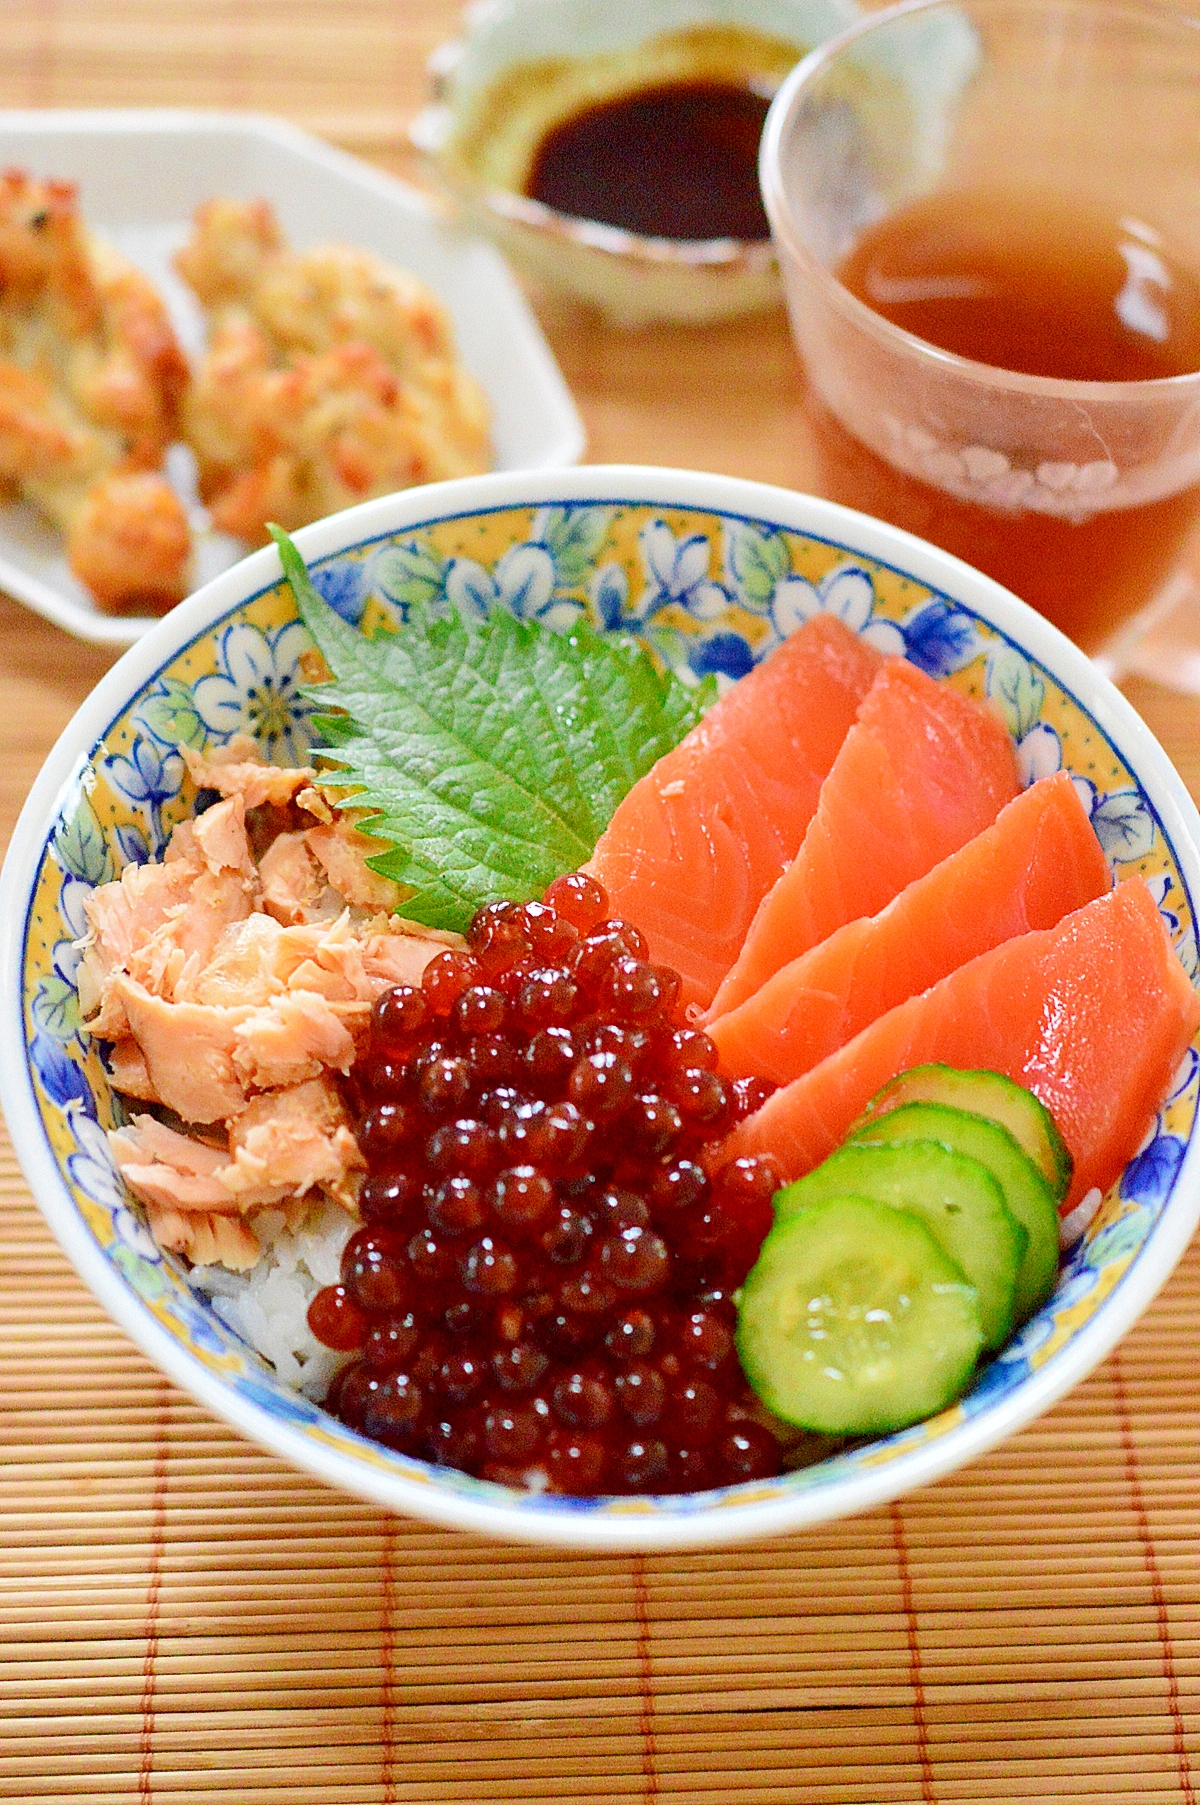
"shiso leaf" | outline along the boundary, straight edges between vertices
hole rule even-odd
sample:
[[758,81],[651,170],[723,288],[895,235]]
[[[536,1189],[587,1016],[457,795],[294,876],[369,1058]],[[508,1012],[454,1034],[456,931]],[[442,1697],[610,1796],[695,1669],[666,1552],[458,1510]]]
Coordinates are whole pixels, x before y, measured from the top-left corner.
[[468,623],[415,604],[401,630],[367,638],[324,603],[290,537],[270,527],[301,616],[332,675],[332,681],[305,692],[322,710],[313,723],[322,740],[315,754],[339,767],[322,780],[364,816],[356,824],[391,847],[367,863],[407,888],[404,914],[428,926],[462,930],[480,905],[503,898],[524,901],[540,895],[551,880],[585,863],[618,804],[634,783],[695,726],[716,694],[713,682],[688,688],[632,639],[603,635],[581,620],[563,634],[497,607],[482,621]]

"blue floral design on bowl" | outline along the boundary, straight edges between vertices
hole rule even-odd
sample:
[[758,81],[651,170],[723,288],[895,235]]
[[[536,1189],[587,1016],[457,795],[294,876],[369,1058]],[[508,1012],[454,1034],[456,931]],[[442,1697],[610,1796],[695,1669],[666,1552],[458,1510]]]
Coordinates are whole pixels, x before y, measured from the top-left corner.
[[[129,863],[157,854],[191,800],[179,749],[252,732],[276,762],[301,762],[310,743],[311,711],[300,693],[299,657],[309,643],[269,552],[230,573],[132,652],[53,762],[4,878],[15,934],[9,957],[26,1065],[6,1078],[5,1103],[36,1192],[83,1274],[166,1368],[214,1407],[297,1462],[381,1501],[503,1533],[603,1545],[655,1545],[723,1539],[857,1509],[968,1457],[1053,1397],[1084,1359],[1097,1358],[1161,1279],[1200,1207],[1192,1174],[1200,1063],[1192,1052],[1150,1135],[1064,1268],[1055,1296],[949,1412],[776,1481],[685,1498],[574,1501],[516,1494],[370,1446],[283,1385],[190,1288],[179,1262],[160,1256],[114,1172],[103,1131],[120,1117],[95,1050],[81,1032],[75,979],[85,895]],[[853,531],[825,504],[710,478],[680,476],[657,488],[654,473],[577,472],[534,480],[481,479],[432,493],[464,497],[423,516],[419,492],[370,505],[300,536],[323,594],[367,631],[400,623],[414,602],[473,613],[499,605],[566,630],[583,612],[606,631],[635,631],[688,680],[712,669],[736,678],[815,612],[832,612],[883,651],[903,654],[940,679],[992,699],[1012,730],[1027,781],[1061,767],[1071,771],[1115,871],[1144,874],[1187,969],[1196,971],[1194,817],[1150,756],[1125,706],[1045,627],[979,577],[977,596],[938,587],[939,555],[864,521]]]

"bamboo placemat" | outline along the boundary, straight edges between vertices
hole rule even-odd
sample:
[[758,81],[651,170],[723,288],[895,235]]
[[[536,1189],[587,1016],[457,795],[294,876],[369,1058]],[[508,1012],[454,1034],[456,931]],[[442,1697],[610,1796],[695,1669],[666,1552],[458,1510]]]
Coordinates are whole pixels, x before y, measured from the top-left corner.
[[[1200,1253],[1195,1249],[1120,1352],[1045,1419],[970,1469],[891,1508],[814,1533],[739,1550],[638,1559],[546,1554],[498,1546],[381,1515],[324,1490],[243,1441],[160,1377],[89,1298],[50,1239],[0,1138],[0,1799],[240,1805],[677,1799],[685,1805],[886,1805],[1059,1799],[1195,1805],[1200,1751]],[[452,0],[0,0],[0,105],[229,105],[278,113],[408,173],[403,127],[423,96],[425,55],[455,24]],[[541,302],[542,318],[588,423],[591,456],[707,467],[803,487],[809,469],[794,360],[779,316],[710,331],[621,336]],[[37,764],[107,662],[0,599],[0,834],[6,837]],[[1195,789],[1200,789],[1200,706],[1140,684],[1133,695]]]

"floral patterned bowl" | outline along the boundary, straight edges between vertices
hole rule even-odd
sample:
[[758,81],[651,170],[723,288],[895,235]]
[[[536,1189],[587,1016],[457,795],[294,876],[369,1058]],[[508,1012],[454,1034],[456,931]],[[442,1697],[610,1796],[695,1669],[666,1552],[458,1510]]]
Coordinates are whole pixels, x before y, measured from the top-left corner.
[[[1025,1424],[1091,1369],[1138,1316],[1173,1268],[1200,1215],[1197,1051],[1189,1052],[1150,1133],[1065,1263],[1054,1296],[956,1405],[928,1421],[775,1480],[682,1497],[583,1500],[518,1493],[370,1445],[282,1383],[189,1286],[185,1264],[157,1250],[113,1169],[103,1131],[120,1116],[97,1055],[81,1031],[75,976],[86,892],[130,862],[156,854],[190,802],[179,744],[219,743],[250,729],[277,762],[299,761],[310,735],[296,664],[306,642],[272,548],[255,554],[184,603],[120,660],[64,733],[27,801],[0,882],[4,995],[0,1032],[0,1098],[31,1188],[77,1270],[133,1338],[179,1383],[254,1439],[338,1487],[403,1511],[511,1538],[590,1547],[658,1548],[714,1543],[800,1527],[874,1505],[950,1470]],[[476,478],[381,499],[303,530],[297,540],[330,604],[364,628],[401,619],[414,599],[475,612],[498,606],[560,626],[584,611],[607,629],[636,631],[673,667],[736,679],[814,611],[832,611],[885,652],[901,653],[941,680],[993,699],[1010,725],[1026,779],[1063,767],[1071,771],[1116,873],[1145,875],[1186,968],[1195,975],[1200,819],[1171,764],[1127,703],[1060,634],[989,580],[907,534],[820,500],[724,478],[650,469],[587,469]]]

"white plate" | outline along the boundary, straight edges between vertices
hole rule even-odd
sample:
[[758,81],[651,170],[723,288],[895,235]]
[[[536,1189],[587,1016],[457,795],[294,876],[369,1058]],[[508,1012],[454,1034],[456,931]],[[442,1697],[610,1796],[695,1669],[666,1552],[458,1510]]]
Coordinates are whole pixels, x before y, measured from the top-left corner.
[[[548,469],[577,463],[584,446],[583,424],[541,332],[505,263],[490,246],[469,240],[442,221],[420,194],[395,179],[282,122],[238,114],[97,110],[0,113],[0,164],[78,182],[86,222],[147,272],[162,289],[185,351],[196,356],[205,342],[201,311],[169,264],[199,203],[213,196],[264,197],[274,205],[288,240],[300,250],[318,242],[342,241],[371,250],[427,281],[451,312],[463,360],[490,396],[497,470]],[[59,537],[30,506],[0,507],[0,588],[80,638],[117,645],[130,645],[153,623],[147,618],[103,615],[68,569]],[[212,530],[197,508],[195,582],[198,587],[244,554],[244,544]],[[189,452],[174,447],[167,467],[191,505],[196,501]]]

